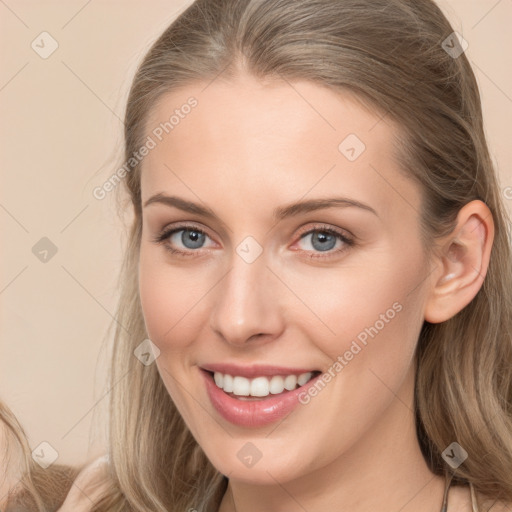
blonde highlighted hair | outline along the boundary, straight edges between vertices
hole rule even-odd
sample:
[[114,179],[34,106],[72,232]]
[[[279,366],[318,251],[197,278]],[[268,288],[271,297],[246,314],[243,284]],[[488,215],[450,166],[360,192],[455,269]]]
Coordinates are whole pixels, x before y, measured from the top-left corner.
[[31,450],[24,430],[13,413],[5,404],[0,401],[0,450],[1,454],[0,463],[0,504],[5,503],[1,510],[7,512],[54,512],[61,506],[75,479],[81,469],[58,465],[54,465],[47,469],[43,469],[31,458]]
[[[401,171],[419,184],[422,192],[421,225],[426,254],[430,254],[433,240],[452,231],[459,210],[471,200],[480,199],[491,209],[495,227],[495,238],[487,275],[475,299],[454,317],[440,324],[424,323],[417,345],[415,399],[417,433],[421,449],[432,472],[440,476],[450,471],[440,453],[456,440],[470,455],[455,471],[454,482],[461,485],[473,484],[482,504],[486,499],[512,501],[512,266],[510,225],[484,135],[481,102],[475,76],[464,53],[455,59],[441,45],[454,30],[437,5],[431,0],[198,0],[183,12],[156,41],[143,60],[132,83],[125,116],[125,157],[127,161],[145,142],[148,114],[163,94],[190,84],[249,73],[260,79],[306,80],[342,92],[347,90],[379,114],[395,121],[399,129],[395,155]],[[132,352],[147,336],[138,292],[138,264],[142,227],[140,163],[122,181],[128,196],[118,204],[123,211],[127,203],[134,214],[119,280],[121,296],[117,311],[111,369],[110,440],[110,489],[94,508],[94,512],[165,512],[177,510],[217,511],[228,480],[213,467],[188,430],[164,386],[155,365],[142,366]]]

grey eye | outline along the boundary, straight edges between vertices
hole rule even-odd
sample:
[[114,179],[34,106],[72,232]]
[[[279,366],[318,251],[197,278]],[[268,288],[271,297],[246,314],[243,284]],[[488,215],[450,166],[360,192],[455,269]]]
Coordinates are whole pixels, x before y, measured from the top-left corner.
[[201,248],[204,243],[206,236],[205,234],[198,230],[188,229],[181,229],[174,234],[171,238],[181,235],[179,238],[184,247],[188,249],[196,249]]
[[336,244],[336,240],[338,237],[332,234],[322,231],[317,230],[306,234],[301,238],[303,239],[311,236],[311,244],[314,249],[321,252],[330,250],[334,248]]

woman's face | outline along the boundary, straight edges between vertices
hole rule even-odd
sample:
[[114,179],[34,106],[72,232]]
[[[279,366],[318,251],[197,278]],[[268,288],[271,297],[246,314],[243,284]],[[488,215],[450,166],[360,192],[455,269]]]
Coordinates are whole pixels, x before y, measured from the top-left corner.
[[146,126],[147,153],[142,164],[143,229],[140,256],[140,293],[148,336],[161,352],[156,362],[162,380],[190,430],[216,468],[233,479],[263,483],[286,482],[349,456],[371,456],[388,437],[402,435],[405,424],[412,425],[413,353],[423,321],[430,273],[420,240],[419,219],[420,194],[417,185],[401,176],[392,155],[393,124],[385,117],[370,113],[346,93],[338,94],[308,82],[263,84],[245,75],[235,81],[197,84],[165,95],[151,113]]

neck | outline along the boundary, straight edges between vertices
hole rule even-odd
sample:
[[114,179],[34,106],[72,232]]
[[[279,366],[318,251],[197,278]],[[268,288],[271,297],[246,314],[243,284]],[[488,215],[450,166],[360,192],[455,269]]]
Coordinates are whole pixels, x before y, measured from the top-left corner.
[[445,483],[444,478],[434,475],[429,469],[424,459],[417,439],[413,409],[414,374],[412,371],[401,389],[377,424],[359,438],[358,442],[327,466],[291,481],[276,481],[274,485],[256,485],[231,479],[218,512],[291,512],[331,510],[357,512],[366,512],[370,510],[410,512],[429,512],[441,510]]

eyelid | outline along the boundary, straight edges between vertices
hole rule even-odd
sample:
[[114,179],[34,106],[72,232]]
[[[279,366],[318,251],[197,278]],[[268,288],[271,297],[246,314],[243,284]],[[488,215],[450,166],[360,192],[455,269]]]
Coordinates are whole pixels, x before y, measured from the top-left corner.
[[[319,231],[324,230],[329,231],[333,231],[347,238],[355,239],[356,238],[348,229],[335,227],[329,224],[321,222],[312,222],[313,226],[307,225],[300,228],[297,235],[299,238],[303,235],[308,233],[311,231]],[[199,224],[197,224],[193,221],[189,222],[184,221],[182,224],[178,223],[175,225],[166,226],[159,230],[159,234],[156,236],[160,236],[167,232],[176,231],[187,229],[199,231],[207,235],[211,239],[215,239],[208,233],[208,229]]]
[[320,261],[325,260],[331,260],[341,256],[347,251],[356,245],[356,237],[347,230],[323,223],[317,223],[312,226],[310,225],[303,228],[299,234],[298,239],[292,246],[293,247],[304,237],[316,232],[321,232],[328,233],[334,236],[343,243],[342,247],[335,250],[323,251],[311,251],[296,249],[292,249],[292,250],[303,253],[311,260],[316,260]]
[[151,238],[152,242],[158,245],[163,245],[164,249],[165,250],[176,256],[191,257],[196,257],[200,255],[195,253],[203,252],[198,250],[177,249],[171,246],[169,241],[170,237],[175,235],[177,232],[189,230],[190,231],[196,231],[206,236],[212,240],[214,240],[205,229],[189,222],[184,222],[173,225],[169,225],[159,230],[155,236]]
[[[296,241],[292,244],[294,245],[304,237],[315,232],[326,232],[332,234],[343,242],[344,246],[340,249],[330,251],[315,251],[297,250],[297,252],[302,252],[308,254],[311,259],[327,259],[336,257],[350,248],[355,245],[355,237],[350,231],[324,223],[315,223],[304,226],[300,229]],[[164,227],[159,232],[152,240],[154,243],[163,244],[165,249],[175,254],[179,254],[185,256],[195,256],[195,253],[199,253],[210,248],[190,249],[184,250],[171,247],[169,243],[169,238],[178,232],[187,230],[192,231],[196,231],[207,236],[209,239],[214,241],[214,238],[209,235],[208,230],[193,222],[185,222]],[[321,255],[325,252],[325,256]]]
[[318,222],[317,223],[313,222],[313,226],[309,225],[305,226],[306,227],[300,229],[299,233],[299,237],[312,231],[322,231],[324,230],[330,232],[334,232],[340,235],[351,239],[355,239],[355,236],[351,232],[346,229],[336,227],[326,223]]

